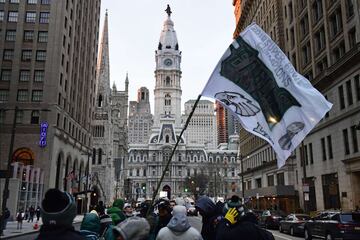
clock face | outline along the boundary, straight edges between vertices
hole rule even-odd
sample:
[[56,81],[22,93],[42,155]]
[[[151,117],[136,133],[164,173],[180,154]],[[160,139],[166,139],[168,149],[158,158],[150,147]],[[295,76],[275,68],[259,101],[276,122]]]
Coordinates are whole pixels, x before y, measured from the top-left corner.
[[165,66],[171,66],[173,62],[172,61],[171,59],[165,59],[164,62]]

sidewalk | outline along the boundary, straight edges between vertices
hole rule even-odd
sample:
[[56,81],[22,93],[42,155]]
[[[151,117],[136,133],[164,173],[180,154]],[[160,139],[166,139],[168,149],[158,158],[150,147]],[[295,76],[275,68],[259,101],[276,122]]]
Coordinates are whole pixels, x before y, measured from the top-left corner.
[[[38,223],[39,227],[38,229],[34,229],[34,226],[36,222],[36,217],[34,221],[35,222],[31,222],[23,221],[22,228],[21,230],[17,229],[17,221],[11,221],[7,223],[7,226],[5,230],[4,231],[4,235],[2,236],[0,236],[0,239],[9,239],[14,238],[20,236],[31,234],[36,232],[40,230],[40,225],[41,227],[42,223],[41,217]],[[83,215],[77,215],[74,220],[73,222],[76,223],[81,222],[83,218]]]

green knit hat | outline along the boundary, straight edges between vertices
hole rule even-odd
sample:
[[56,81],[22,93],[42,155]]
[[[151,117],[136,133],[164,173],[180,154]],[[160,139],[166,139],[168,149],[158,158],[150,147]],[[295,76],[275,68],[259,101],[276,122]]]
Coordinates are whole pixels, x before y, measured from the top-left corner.
[[113,207],[118,207],[119,209],[123,209],[124,205],[124,200],[122,199],[116,199],[113,203]]
[[69,193],[61,191],[57,189],[49,189],[46,193],[44,198],[41,204],[41,212],[42,220],[44,225],[72,226],[73,221],[76,216],[77,211],[75,202],[73,197]]

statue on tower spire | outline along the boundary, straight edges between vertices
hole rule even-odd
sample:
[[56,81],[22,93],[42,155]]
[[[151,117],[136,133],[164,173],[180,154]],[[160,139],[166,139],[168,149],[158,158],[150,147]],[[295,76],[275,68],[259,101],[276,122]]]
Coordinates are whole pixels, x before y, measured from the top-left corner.
[[168,3],[167,6],[167,7],[165,11],[168,15],[170,17],[172,12],[170,7]]

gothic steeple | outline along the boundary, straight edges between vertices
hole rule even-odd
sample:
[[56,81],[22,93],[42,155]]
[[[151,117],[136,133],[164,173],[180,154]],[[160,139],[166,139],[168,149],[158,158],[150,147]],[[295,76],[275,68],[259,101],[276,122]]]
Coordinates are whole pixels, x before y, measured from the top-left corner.
[[129,81],[128,77],[128,73],[126,73],[125,86],[125,92],[128,92]]
[[100,48],[98,57],[97,74],[97,105],[98,107],[102,107],[108,105],[109,101],[111,88],[110,87],[110,78],[109,49],[108,26],[108,14],[106,9],[106,11],[104,23],[102,35],[100,44]]

